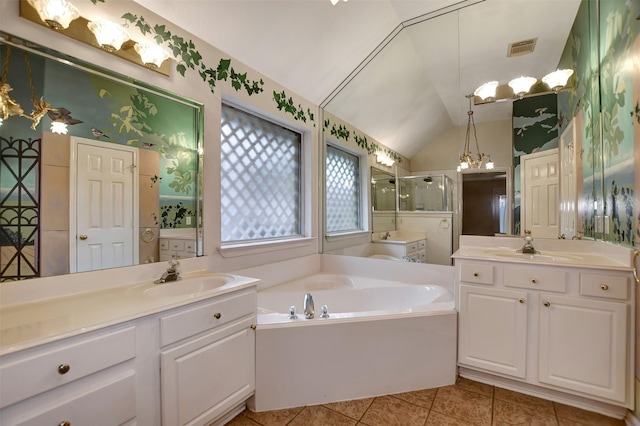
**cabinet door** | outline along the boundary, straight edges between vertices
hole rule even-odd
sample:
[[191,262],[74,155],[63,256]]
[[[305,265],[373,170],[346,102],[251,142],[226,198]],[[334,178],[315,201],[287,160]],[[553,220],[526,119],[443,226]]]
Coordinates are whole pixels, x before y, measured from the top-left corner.
[[208,424],[222,414],[250,396],[255,389],[255,334],[250,327],[255,321],[251,318],[193,340],[161,353],[161,391],[163,426],[184,425],[201,425]]
[[540,297],[539,364],[539,381],[550,384],[621,402],[626,401],[627,324],[627,306],[622,303],[594,300],[587,300],[544,294]]
[[460,289],[459,338],[459,351],[458,360],[461,365],[477,367],[487,370],[521,378],[525,378],[526,356],[527,321],[527,292],[485,288],[462,285]]

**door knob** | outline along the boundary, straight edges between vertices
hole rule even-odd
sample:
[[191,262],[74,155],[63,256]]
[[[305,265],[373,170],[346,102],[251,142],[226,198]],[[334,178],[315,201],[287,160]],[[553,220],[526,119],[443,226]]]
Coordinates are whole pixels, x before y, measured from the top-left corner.
[[85,240],[89,237],[85,234],[81,234],[79,237],[80,240]]

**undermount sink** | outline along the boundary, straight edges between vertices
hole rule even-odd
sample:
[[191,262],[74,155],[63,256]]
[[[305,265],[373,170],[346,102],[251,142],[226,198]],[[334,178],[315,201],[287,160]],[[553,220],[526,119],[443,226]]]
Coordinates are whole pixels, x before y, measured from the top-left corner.
[[157,284],[145,290],[144,294],[151,297],[173,297],[193,294],[194,295],[216,289],[234,280],[233,276],[219,274],[212,276],[197,278],[186,279]]
[[564,253],[561,255],[557,255],[533,254],[523,253],[515,251],[503,250],[487,250],[487,254],[496,257],[512,259],[537,261],[552,262],[574,262],[583,260],[583,257],[576,255],[571,255]]

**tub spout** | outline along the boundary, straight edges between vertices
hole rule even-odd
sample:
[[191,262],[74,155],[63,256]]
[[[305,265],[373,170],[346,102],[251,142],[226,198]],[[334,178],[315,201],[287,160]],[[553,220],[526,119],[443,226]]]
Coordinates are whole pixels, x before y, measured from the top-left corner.
[[314,303],[313,298],[311,293],[306,293],[304,299],[303,310],[304,308],[304,314],[306,319],[310,319],[314,318]]

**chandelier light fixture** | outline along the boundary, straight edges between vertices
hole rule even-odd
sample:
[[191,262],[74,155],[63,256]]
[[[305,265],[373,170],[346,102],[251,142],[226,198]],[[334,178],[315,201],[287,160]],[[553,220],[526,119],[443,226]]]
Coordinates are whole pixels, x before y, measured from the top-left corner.
[[[468,120],[465,139],[464,151],[460,157],[460,162],[457,168],[458,172],[471,168],[475,168],[477,169],[481,168],[483,163],[485,168],[489,170],[494,168],[494,164],[489,155],[480,152],[473,113],[472,106],[472,99],[475,95],[467,95],[469,102]],[[471,131],[473,131],[473,136],[476,148],[476,154],[471,154],[470,147]]]
[[97,41],[101,48],[110,53],[120,49],[123,43],[130,39],[129,35],[126,29],[122,25],[106,20],[96,20],[88,23],[87,26],[91,32],[95,35]]
[[46,23],[51,29],[58,30],[67,29],[72,21],[76,19],[80,16],[77,8],[73,4],[66,0],[28,0],[28,2],[37,12],[42,21]]

